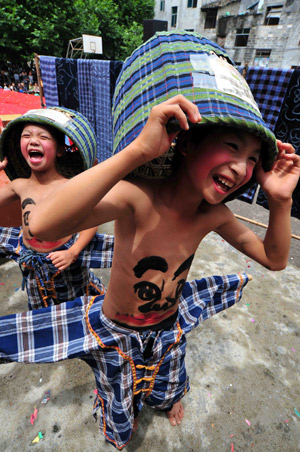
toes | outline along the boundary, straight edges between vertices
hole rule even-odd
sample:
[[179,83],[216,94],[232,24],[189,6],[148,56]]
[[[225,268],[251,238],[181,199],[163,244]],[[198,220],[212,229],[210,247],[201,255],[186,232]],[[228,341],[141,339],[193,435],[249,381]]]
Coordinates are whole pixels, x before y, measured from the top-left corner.
[[170,417],[169,419],[170,423],[172,426],[176,426],[177,422],[176,423],[176,418],[174,417]]

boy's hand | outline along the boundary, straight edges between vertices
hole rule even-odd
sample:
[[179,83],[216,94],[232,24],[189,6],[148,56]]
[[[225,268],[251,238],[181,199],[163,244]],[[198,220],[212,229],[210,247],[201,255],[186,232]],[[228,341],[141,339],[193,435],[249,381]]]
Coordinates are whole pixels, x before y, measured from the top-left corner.
[[189,128],[187,116],[191,122],[196,123],[201,121],[201,117],[197,106],[181,95],[177,95],[158,105],[152,108],[149,117],[145,126],[140,134],[136,139],[136,143],[143,157],[145,163],[164,154],[169,149],[172,142],[179,132],[168,135],[166,128],[166,125],[170,118],[174,117],[178,120],[182,130],[188,130]]
[[0,171],[5,169],[8,163],[7,157],[5,157],[3,161],[0,161]]
[[295,154],[295,150],[291,144],[287,143],[283,143],[279,140],[277,140],[278,150],[277,160],[275,161],[271,170],[265,173],[262,168],[261,161],[257,164],[256,173],[257,180],[268,197],[275,201],[285,201],[291,199],[294,190],[298,182],[300,175],[300,156]]
[[54,266],[58,268],[58,270],[62,271],[64,270],[77,260],[78,255],[75,255],[71,249],[67,249],[69,250],[66,250],[50,252],[47,256],[48,259],[52,259],[51,260]]

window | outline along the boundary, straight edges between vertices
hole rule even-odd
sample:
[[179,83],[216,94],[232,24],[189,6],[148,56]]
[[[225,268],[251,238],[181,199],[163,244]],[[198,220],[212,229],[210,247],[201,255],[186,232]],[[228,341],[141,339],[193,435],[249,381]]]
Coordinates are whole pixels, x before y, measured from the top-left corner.
[[240,28],[242,29],[237,29],[235,41],[235,43],[234,45],[238,47],[246,47],[247,45],[248,40],[249,36],[250,28]]
[[204,27],[206,29],[211,29],[216,27],[216,23],[218,8],[213,8],[206,10],[206,11]]
[[273,6],[267,7],[265,20],[264,25],[277,25],[279,22],[282,9],[282,6],[284,5],[280,5],[276,6]]
[[161,0],[160,3],[160,11],[165,11],[165,0]]
[[264,67],[268,67],[269,63],[270,56],[271,54],[271,50],[267,49],[257,49],[256,51],[254,63],[254,66]]
[[187,3],[187,8],[196,8],[197,6],[197,0],[188,0]]
[[171,25],[171,27],[176,27],[177,23],[177,11],[178,7],[176,6],[174,7],[172,7]]

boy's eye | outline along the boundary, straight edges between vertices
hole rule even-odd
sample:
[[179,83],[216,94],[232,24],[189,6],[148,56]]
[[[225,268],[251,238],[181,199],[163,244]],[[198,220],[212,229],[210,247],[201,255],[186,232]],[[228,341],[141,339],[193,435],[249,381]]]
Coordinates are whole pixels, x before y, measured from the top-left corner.
[[238,145],[236,143],[230,142],[225,142],[225,144],[226,144],[235,150],[238,150]]
[[258,162],[258,158],[254,156],[253,156],[248,159],[256,164]]

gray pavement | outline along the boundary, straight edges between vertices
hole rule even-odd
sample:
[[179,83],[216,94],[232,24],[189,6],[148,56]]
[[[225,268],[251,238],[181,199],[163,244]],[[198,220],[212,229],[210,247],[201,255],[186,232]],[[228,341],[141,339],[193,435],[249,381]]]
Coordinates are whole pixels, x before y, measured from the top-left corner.
[[[246,452],[296,452],[300,450],[300,361],[299,357],[300,347],[300,273],[299,242],[293,238],[289,265],[283,272],[270,272],[239,253],[215,234],[209,234],[203,241],[197,252],[188,279],[199,278],[205,275],[232,273],[244,271],[253,274],[253,280],[247,286],[239,304],[205,322],[189,334],[186,363],[190,380],[191,390],[184,398],[185,417],[181,425],[175,428],[170,426],[165,415],[145,407],[142,411],[138,430],[125,450],[132,452]],[[0,452],[28,451],[77,452],[88,450],[92,452],[114,451],[114,447],[106,443],[91,415],[94,395],[94,377],[87,365],[76,359],[54,364],[35,365],[9,364],[0,366]],[[19,267],[11,262],[0,265],[0,298],[2,315],[26,310],[26,295],[19,290],[21,279]],[[236,201],[229,203],[234,212],[243,216],[250,216],[259,222],[266,222],[268,212],[261,208]],[[106,283],[109,278],[109,270],[96,272]],[[293,233],[300,235],[300,222],[296,219],[293,223]],[[46,405],[41,403],[47,390],[52,392]],[[29,421],[36,407],[38,412],[33,426]],[[112,232],[112,224],[100,228],[104,232]],[[39,442],[32,443],[40,431],[43,437]],[[260,234],[266,232],[261,228],[250,225]]]

